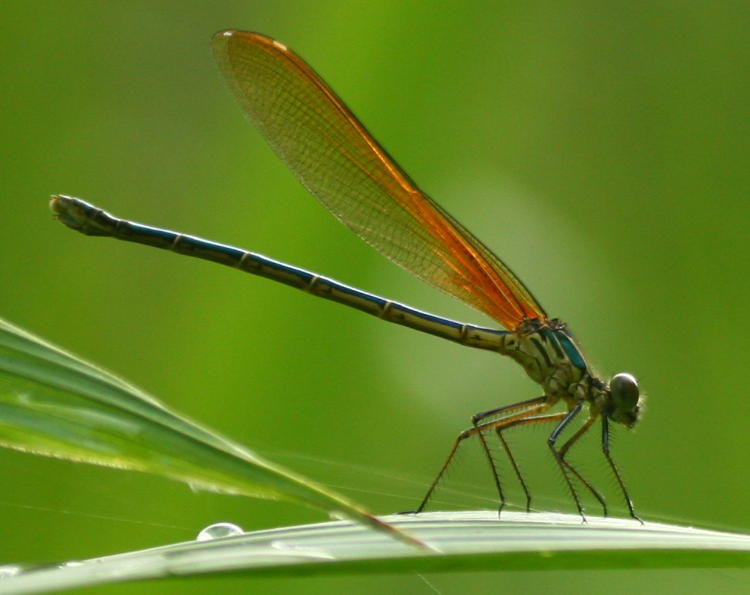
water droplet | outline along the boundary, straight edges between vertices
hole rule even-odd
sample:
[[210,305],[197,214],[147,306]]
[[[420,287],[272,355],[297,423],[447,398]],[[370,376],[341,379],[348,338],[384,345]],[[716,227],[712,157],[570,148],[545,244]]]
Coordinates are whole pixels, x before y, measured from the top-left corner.
[[240,534],[244,533],[243,529],[237,525],[226,522],[220,522],[208,526],[201,530],[197,536],[196,541],[206,541]]

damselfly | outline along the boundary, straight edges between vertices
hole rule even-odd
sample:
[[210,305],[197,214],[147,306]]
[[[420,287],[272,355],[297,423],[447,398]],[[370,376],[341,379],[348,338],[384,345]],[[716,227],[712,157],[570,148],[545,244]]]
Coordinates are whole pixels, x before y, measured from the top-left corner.
[[[228,30],[215,35],[213,45],[217,61],[245,113],[305,187],[327,207],[333,215],[381,253],[416,276],[500,322],[506,330],[482,327],[439,317],[241,249],[121,219],[79,199],[60,195],[53,196],[51,206],[59,221],[84,234],[109,236],[209,260],[268,278],[363,311],[377,317],[468,346],[493,351],[514,358],[543,390],[541,396],[473,415],[471,427],[461,432],[417,510],[423,511],[463,440],[477,435],[489,461],[502,510],[506,497],[485,434],[494,432],[507,455],[530,508],[531,493],[503,433],[509,428],[533,424],[551,424],[554,428],[546,441],[582,517],[584,510],[576,486],[576,480],[589,491],[607,513],[605,497],[566,459],[570,449],[597,420],[602,420],[601,446],[605,457],[619,485],[632,518],[638,518],[621,475],[609,452],[609,421],[632,427],[638,420],[643,401],[636,379],[628,373],[615,374],[608,382],[599,378],[584,358],[578,344],[563,322],[550,318],[522,282],[488,248],[417,187],[328,86],[299,56],[277,41],[258,34]],[[583,423],[564,442],[560,435],[586,410]],[[558,403],[562,411],[549,412]]]

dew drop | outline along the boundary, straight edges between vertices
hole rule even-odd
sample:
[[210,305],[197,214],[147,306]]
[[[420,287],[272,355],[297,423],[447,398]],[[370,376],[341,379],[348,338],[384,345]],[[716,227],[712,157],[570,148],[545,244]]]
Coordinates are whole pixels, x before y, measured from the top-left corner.
[[237,525],[226,522],[220,522],[208,526],[200,531],[196,538],[197,541],[206,541],[240,534],[244,533],[243,529]]

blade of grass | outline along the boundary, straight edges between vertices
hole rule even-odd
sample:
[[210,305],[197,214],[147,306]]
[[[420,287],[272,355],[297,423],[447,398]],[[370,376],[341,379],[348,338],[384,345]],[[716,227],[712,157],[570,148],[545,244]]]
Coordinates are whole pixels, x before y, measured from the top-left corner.
[[113,582],[223,574],[293,576],[303,574],[350,574],[354,573],[435,572],[589,569],[750,567],[750,536],[654,523],[640,524],[630,519],[592,518],[586,524],[576,515],[507,512],[499,521],[495,511],[464,511],[395,515],[381,519],[435,546],[442,554],[415,549],[347,522],[333,522],[261,531],[207,541],[195,541],[94,559],[49,569],[22,571],[2,582],[3,593],[34,593]]
[[208,490],[268,499],[278,499],[320,508],[338,517],[344,516],[369,525],[415,545],[422,545],[373,517],[357,504],[303,477],[261,458],[253,452],[171,412],[149,395],[118,378],[5,321],[0,318],[0,445],[18,450],[89,463],[159,474]]

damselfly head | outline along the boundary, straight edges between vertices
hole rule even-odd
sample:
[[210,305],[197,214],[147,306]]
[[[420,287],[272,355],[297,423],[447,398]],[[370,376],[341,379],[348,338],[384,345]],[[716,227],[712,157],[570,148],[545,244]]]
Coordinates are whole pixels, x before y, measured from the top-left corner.
[[635,377],[627,373],[618,373],[612,377],[609,384],[610,398],[609,407],[606,413],[609,418],[618,423],[631,427],[638,421],[643,399],[640,393],[638,382]]

